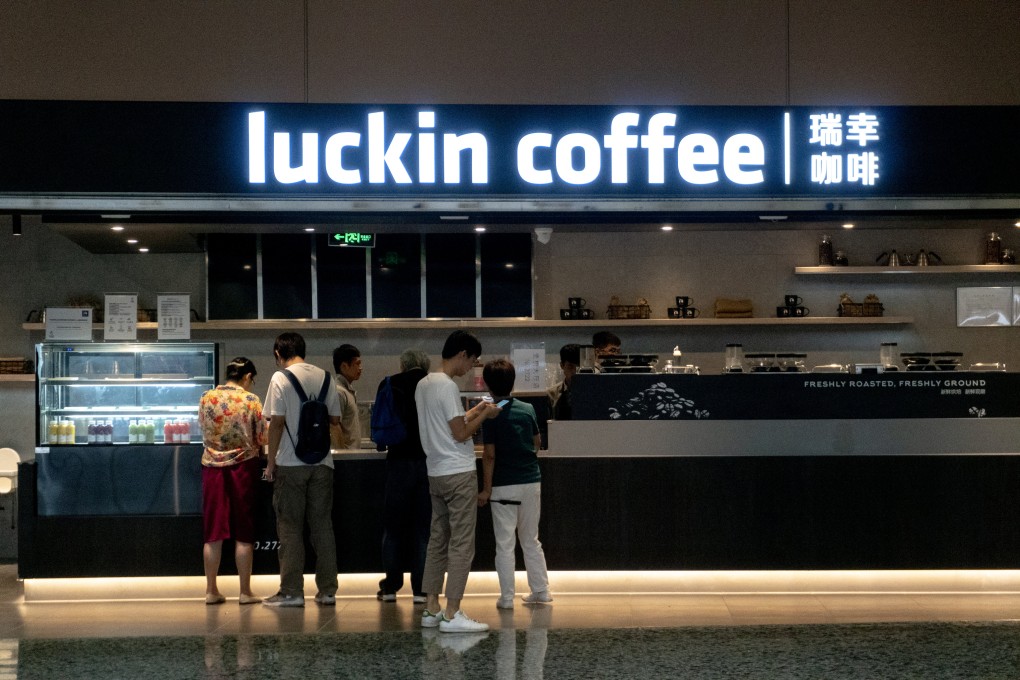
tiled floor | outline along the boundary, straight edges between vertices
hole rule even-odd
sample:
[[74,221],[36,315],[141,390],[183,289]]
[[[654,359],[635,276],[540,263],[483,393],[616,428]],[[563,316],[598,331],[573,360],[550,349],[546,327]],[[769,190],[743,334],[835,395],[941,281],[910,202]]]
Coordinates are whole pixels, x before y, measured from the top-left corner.
[[[910,581],[880,582],[878,590],[849,580],[809,581],[818,576],[804,575],[811,592],[774,592],[766,581],[739,581],[727,573],[712,582],[679,574],[671,592],[645,592],[650,588],[662,588],[661,575],[603,574],[595,582],[591,574],[551,574],[556,601],[550,606],[527,606],[518,601],[515,611],[506,612],[495,609],[496,585],[493,573],[472,574],[463,610],[496,628],[639,628],[952,621],[990,622],[1020,619],[1020,589],[967,592],[958,579],[949,584],[956,591],[934,589],[923,572]],[[229,635],[329,632],[392,632],[417,630],[421,607],[413,606],[408,595],[402,594],[394,605],[375,600],[373,576],[341,577],[341,594],[335,607],[317,607],[309,596],[305,609],[270,609],[259,605],[239,606],[234,598],[220,606],[206,606],[201,599],[202,583],[197,579],[188,580],[190,599],[91,601],[25,601],[22,584],[16,580],[15,565],[1,565],[0,570],[0,638],[109,637],[224,634]],[[277,583],[273,577],[255,577],[255,591],[269,596]],[[167,597],[179,592],[168,583],[166,593],[153,586],[144,591],[147,597]],[[224,576],[220,587],[228,594],[236,581]]]
[[[375,575],[343,576],[336,607],[317,607],[309,597],[303,609],[271,609],[256,605],[240,607],[234,598],[219,606],[204,605],[201,579],[125,580],[28,584],[29,599],[13,565],[0,566],[0,680],[136,678],[158,674],[160,680],[180,678],[443,678],[584,678],[680,678],[828,678],[1013,678],[1020,674],[1020,573],[861,573],[699,574],[693,573],[551,574],[556,602],[546,606],[517,605],[514,611],[497,611],[494,574],[472,574],[463,609],[492,628],[486,633],[459,635],[419,627],[420,609],[404,595],[393,605],[374,598]],[[255,591],[268,596],[277,584],[273,577],[256,577]],[[236,579],[224,578],[220,587],[228,594]],[[121,600],[85,601],[75,598],[103,596]]]

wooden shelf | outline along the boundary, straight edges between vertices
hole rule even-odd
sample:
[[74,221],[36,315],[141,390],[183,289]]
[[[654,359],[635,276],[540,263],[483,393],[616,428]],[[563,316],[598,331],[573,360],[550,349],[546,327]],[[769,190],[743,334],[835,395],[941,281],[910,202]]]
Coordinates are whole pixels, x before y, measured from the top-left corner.
[[36,378],[35,374],[0,374],[0,382],[34,382]]
[[[341,321],[293,320],[250,320],[195,322],[191,324],[192,332],[220,331],[236,331],[274,333],[286,330],[305,332],[344,330],[435,330],[469,329],[478,330],[509,328],[594,328],[724,326],[844,325],[913,324],[913,317],[809,317],[794,318],[759,317],[736,319],[699,318],[691,319],[607,319],[573,320],[497,319],[430,320],[361,320]],[[39,323],[24,323],[23,330],[44,332],[46,325]],[[156,331],[157,323],[138,323],[139,332]],[[93,331],[103,331],[103,324],[94,324]]]
[[926,267],[908,266],[819,266],[795,267],[794,273],[798,275],[866,275],[899,276],[934,276],[967,274],[968,275],[979,274],[983,275],[1020,274],[1020,265],[939,265]]

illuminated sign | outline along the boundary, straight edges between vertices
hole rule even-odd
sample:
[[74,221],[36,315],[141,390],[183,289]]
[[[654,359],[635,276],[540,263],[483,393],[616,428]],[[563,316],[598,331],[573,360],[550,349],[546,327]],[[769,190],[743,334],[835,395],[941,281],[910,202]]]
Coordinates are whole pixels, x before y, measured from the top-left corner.
[[330,246],[343,247],[359,247],[370,248],[375,246],[375,235],[361,232],[348,231],[348,232],[333,233],[329,234],[328,243]]
[[560,200],[639,200],[1020,196],[1020,107],[668,106],[355,105],[56,101],[0,101],[0,193],[214,195],[254,198],[420,199],[425,206],[429,198]]

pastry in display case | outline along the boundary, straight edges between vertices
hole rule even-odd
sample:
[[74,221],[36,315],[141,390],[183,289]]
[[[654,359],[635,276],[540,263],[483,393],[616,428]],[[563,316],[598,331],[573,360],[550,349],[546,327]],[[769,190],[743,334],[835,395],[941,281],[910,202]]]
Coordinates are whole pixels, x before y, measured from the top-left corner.
[[37,442],[39,446],[80,445],[178,445],[202,442],[197,422],[198,403],[202,394],[216,385],[217,349],[215,343],[95,343],[56,342],[39,344],[36,348],[37,385]]

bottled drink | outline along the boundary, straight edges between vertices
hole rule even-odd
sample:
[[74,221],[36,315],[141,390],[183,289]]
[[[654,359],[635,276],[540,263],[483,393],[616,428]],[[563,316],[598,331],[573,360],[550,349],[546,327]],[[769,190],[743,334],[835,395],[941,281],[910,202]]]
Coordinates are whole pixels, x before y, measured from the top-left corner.
[[997,232],[990,232],[986,244],[985,264],[1000,264],[1002,256],[1002,242]]
[[819,245],[819,255],[818,262],[819,266],[831,266],[834,264],[833,245],[830,236],[824,235]]
[[189,444],[191,443],[191,419],[186,419],[182,421],[182,443]]
[[145,423],[145,442],[153,445],[155,438],[155,426],[153,420],[147,420]]
[[47,443],[56,445],[60,443],[60,426],[58,420],[52,420],[48,423],[47,430]]
[[163,429],[164,443],[169,444],[173,443],[173,421],[169,419],[164,421]]
[[131,420],[129,425],[128,432],[128,442],[133,444],[139,442],[138,431],[138,420]]
[[96,432],[96,424],[94,420],[89,420],[87,430],[87,444],[95,444],[97,435]]

